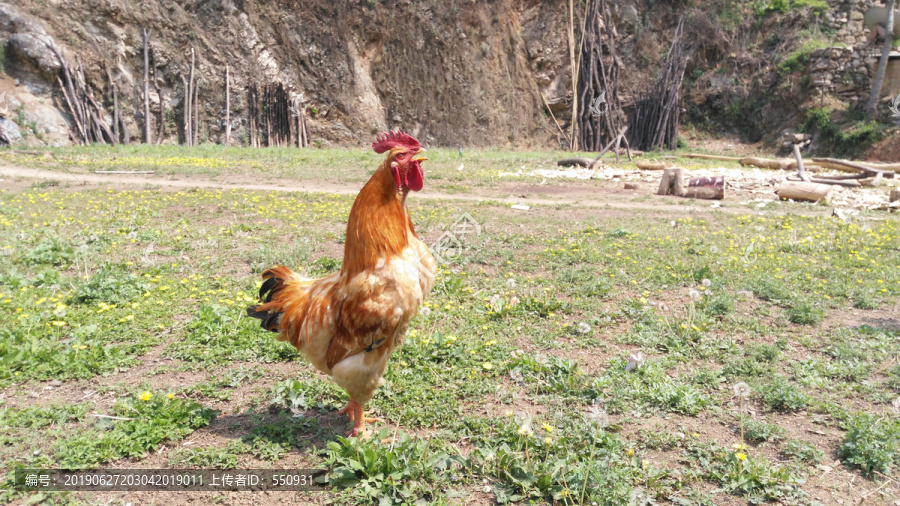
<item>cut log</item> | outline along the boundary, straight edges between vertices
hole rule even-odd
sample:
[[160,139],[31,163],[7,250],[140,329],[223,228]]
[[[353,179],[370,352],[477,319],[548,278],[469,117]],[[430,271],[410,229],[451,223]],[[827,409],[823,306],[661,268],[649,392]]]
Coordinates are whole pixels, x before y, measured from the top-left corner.
[[683,196],[687,198],[712,199],[720,200],[724,198],[725,186],[725,180],[724,176],[716,176],[712,177],[701,177],[691,178],[688,184],[688,188],[684,192]]
[[827,184],[797,181],[785,181],[781,186],[777,192],[779,198],[785,200],[790,199],[803,201],[818,202],[823,200],[827,202],[830,198],[833,191],[833,186]]
[[682,196],[684,193],[683,179],[684,173],[684,168],[669,167],[664,169],[664,171],[657,193],[659,195],[667,195],[672,194],[678,196]]
[[590,167],[593,163],[595,161],[589,158],[581,157],[571,158],[559,160],[557,163],[558,166],[568,167],[573,166]]
[[663,162],[654,161],[648,160],[640,160],[635,162],[636,166],[641,170],[664,170],[668,165]]

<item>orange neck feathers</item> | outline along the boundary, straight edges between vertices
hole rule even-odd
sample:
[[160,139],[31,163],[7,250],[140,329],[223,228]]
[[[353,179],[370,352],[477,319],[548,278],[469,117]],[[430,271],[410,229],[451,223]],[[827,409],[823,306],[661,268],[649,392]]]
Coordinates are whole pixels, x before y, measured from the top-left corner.
[[393,256],[398,255],[409,245],[409,235],[416,236],[405,201],[407,191],[399,192],[390,170],[390,164],[394,157],[390,154],[362,189],[355,200],[350,212],[346,234],[342,274],[351,277],[365,270],[374,268],[381,257],[388,263]]

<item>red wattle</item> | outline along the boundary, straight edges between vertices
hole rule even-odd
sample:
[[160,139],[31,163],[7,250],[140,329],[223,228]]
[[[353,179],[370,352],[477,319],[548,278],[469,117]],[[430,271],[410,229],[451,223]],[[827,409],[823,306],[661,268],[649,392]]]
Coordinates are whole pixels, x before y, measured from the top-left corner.
[[416,163],[406,172],[406,186],[413,191],[420,191],[424,185],[424,175],[423,170],[420,164]]

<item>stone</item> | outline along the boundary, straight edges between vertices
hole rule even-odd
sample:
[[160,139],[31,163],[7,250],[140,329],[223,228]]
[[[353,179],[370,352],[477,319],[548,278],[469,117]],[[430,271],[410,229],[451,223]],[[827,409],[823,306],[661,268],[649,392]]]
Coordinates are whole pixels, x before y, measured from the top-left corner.
[[5,145],[18,143],[22,138],[21,132],[18,125],[15,122],[8,118],[0,117],[0,146]]
[[10,55],[32,66],[48,80],[52,80],[58,73],[61,68],[59,61],[44,41],[45,37],[30,33],[16,33],[11,36],[8,41],[8,49]]

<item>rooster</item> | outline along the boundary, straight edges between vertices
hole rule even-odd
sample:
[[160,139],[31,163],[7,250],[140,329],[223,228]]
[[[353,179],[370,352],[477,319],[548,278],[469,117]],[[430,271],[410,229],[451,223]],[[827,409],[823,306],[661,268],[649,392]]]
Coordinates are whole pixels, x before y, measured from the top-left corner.
[[436,263],[428,248],[417,236],[406,203],[408,192],[421,190],[424,184],[424,174],[421,164],[426,158],[417,155],[425,151],[415,138],[398,130],[378,135],[371,148],[378,154],[388,153],[387,157],[357,195],[348,219],[342,268],[339,272],[317,279],[305,278],[283,266],[276,266],[262,273],[263,282],[259,294],[261,304],[248,308],[248,315],[260,319],[262,328],[278,333],[277,340],[290,342],[317,369],[328,375],[349,394],[349,402],[339,413],[348,415],[352,424],[349,437],[363,435],[365,423],[379,420],[367,418],[363,408],[372,398],[377,387],[384,383],[382,377],[393,350],[401,344],[410,322],[433,285]]

